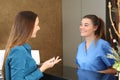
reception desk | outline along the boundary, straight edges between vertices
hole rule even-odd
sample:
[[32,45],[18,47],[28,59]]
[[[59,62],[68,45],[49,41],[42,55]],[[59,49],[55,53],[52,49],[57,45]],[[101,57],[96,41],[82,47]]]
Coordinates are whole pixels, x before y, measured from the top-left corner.
[[77,69],[69,67],[63,67],[63,76],[61,77],[48,74],[44,74],[44,77],[41,79],[39,80],[119,80],[117,75],[105,74],[103,74],[99,73],[86,70]]
[[[117,75],[103,74],[99,73],[86,70],[83,70],[69,67],[63,67],[63,75],[62,76],[58,76],[45,73],[43,73],[44,75],[45,76],[40,79],[41,80],[119,80]],[[1,78],[0,80],[2,80]]]

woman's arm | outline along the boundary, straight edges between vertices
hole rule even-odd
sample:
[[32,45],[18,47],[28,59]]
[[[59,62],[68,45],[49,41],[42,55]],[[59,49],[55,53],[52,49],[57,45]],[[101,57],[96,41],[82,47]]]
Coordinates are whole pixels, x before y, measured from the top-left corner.
[[114,59],[107,58],[108,53],[109,54],[112,54],[111,49],[111,47],[109,43],[107,42],[105,42],[102,47],[104,52],[105,53],[101,56],[101,60],[105,63],[108,68],[109,69],[99,71],[100,73],[111,74],[116,74],[117,72],[118,71],[111,66],[114,65]]
[[117,72],[117,70],[111,67],[105,70],[98,71],[98,72],[106,74],[116,74]]
[[[26,66],[25,68],[27,59],[28,58],[26,53],[24,49],[20,47],[16,47],[18,48],[13,49],[11,53],[12,54],[10,58],[11,58],[9,63],[10,65],[10,73],[9,73],[11,76],[11,80],[36,80],[40,79],[43,75],[41,71],[40,72],[39,68],[30,73],[29,72],[26,76],[25,72],[26,74]],[[29,70],[28,68],[27,70]]]

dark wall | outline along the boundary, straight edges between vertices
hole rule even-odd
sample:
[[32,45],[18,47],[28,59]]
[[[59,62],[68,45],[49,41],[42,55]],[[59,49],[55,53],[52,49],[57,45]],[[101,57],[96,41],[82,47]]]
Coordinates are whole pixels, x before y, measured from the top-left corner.
[[[118,21],[119,23],[118,11],[117,0],[106,0],[106,33],[107,37],[106,35],[108,41],[109,41],[112,47],[115,47],[117,45],[113,43],[113,39],[114,39],[118,40],[118,36],[116,35],[111,23],[110,18],[108,4],[108,2],[111,2],[112,8],[111,6],[111,10],[112,20],[114,24],[116,29],[118,30]],[[109,29],[111,29],[111,34],[110,33]],[[112,37],[111,39],[110,34]]]

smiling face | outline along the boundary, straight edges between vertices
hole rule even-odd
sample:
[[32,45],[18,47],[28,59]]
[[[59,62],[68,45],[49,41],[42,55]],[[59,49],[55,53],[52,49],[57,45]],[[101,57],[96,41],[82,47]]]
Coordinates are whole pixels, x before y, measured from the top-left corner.
[[81,36],[86,37],[95,36],[95,32],[97,28],[98,27],[94,26],[92,21],[90,20],[92,19],[87,18],[83,18],[81,22],[80,28],[80,32]]
[[36,32],[37,34],[38,30],[40,30],[39,23],[39,18],[37,17],[35,21],[34,29],[31,37],[34,38],[36,37]]

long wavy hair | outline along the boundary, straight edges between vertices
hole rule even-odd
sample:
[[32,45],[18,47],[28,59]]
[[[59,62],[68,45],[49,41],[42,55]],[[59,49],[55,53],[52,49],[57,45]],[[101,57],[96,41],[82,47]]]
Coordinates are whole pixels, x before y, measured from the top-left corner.
[[21,45],[27,42],[29,38],[31,38],[34,27],[35,21],[38,15],[35,13],[31,11],[22,11],[20,12],[16,15],[16,17],[14,23],[11,29],[10,35],[6,46],[4,58],[2,69],[2,74],[4,78],[4,80],[6,80],[5,75],[5,64],[7,56],[8,56],[11,49],[11,48],[16,46]]

